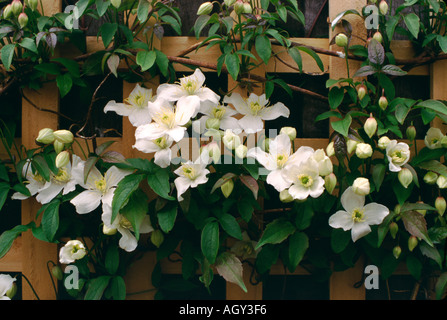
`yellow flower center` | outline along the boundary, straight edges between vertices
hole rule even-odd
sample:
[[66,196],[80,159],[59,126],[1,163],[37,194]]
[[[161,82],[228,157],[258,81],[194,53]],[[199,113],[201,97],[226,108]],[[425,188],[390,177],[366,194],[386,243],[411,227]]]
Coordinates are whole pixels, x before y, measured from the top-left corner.
[[401,164],[405,162],[406,158],[407,157],[403,154],[402,154],[401,150],[395,150],[391,155],[392,162],[396,164]]
[[131,229],[132,227],[132,225],[130,221],[124,217],[121,217],[120,221],[119,223],[121,227],[127,229]]
[[33,175],[33,179],[38,182],[41,183],[45,183],[45,179],[38,173],[34,174]]
[[160,124],[162,124],[168,127],[169,128],[173,128],[175,124],[175,113],[171,110],[167,108],[162,108],[162,111],[156,114],[153,118],[154,121]]
[[66,168],[60,168],[57,174],[55,175],[53,175],[53,180],[55,183],[62,184],[68,182],[71,177],[69,173],[67,172]]
[[182,170],[184,176],[192,180],[194,180],[196,177],[196,172],[195,168],[189,165],[183,165]]
[[218,107],[213,108],[212,113],[213,117],[220,120],[223,118],[226,112],[226,108],[222,106],[218,106]]
[[301,184],[305,187],[308,188],[312,186],[313,182],[313,180],[311,176],[304,174],[300,174],[299,176],[298,174],[298,179]]
[[180,84],[185,91],[190,95],[191,95],[195,94],[198,88],[198,83],[195,81],[189,78],[190,79],[180,79]]
[[105,192],[107,187],[105,179],[103,179],[95,181],[95,185],[96,189],[102,192],[103,193]]
[[145,92],[139,92],[137,93],[132,95],[125,99],[125,101],[126,103],[138,108],[143,108],[147,106],[147,104],[151,97],[148,97],[149,94]]
[[288,156],[285,154],[279,154],[281,155],[277,155],[276,160],[277,166],[280,168],[282,168],[286,163],[288,159]]
[[252,114],[256,116],[260,111],[264,109],[264,106],[260,105],[259,102],[251,102],[250,105],[250,107]]
[[165,149],[167,146],[167,142],[165,137],[161,137],[152,141],[161,149]]
[[357,208],[353,210],[352,215],[352,220],[355,222],[363,222],[364,220],[364,214],[363,210]]

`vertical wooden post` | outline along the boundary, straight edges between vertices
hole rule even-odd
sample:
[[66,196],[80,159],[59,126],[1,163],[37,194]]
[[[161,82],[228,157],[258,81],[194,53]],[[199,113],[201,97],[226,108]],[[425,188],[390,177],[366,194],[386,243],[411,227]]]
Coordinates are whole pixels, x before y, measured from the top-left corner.
[[[447,84],[445,80],[445,73],[444,73],[447,69],[447,61],[443,60],[439,60],[430,65],[430,78],[431,98],[441,100],[447,100]],[[441,129],[443,133],[447,133],[447,125],[438,118],[433,120],[432,126]]]
[[[361,277],[363,272],[361,260],[354,267],[342,272],[334,272],[330,280],[330,300],[365,300],[365,290],[364,286],[355,289],[354,285]],[[330,22],[340,13],[348,9],[354,9],[361,12],[362,7],[366,5],[366,0],[347,0],[345,1],[329,0],[329,16]],[[335,79],[343,78],[348,76],[347,71],[346,63],[345,59],[334,57],[330,57],[329,65],[330,78]],[[363,20],[353,15],[349,15],[345,17],[352,25],[353,32],[357,35],[364,38],[366,37],[365,28],[363,24]],[[349,68],[351,78],[359,66],[359,62],[355,61],[349,61]],[[329,41],[338,33],[342,31],[336,28],[333,32],[330,24]],[[332,50],[341,51],[340,47],[333,45]],[[351,43],[357,40],[354,37]]]
[[[57,245],[48,243],[35,239],[31,232],[29,231],[22,235],[22,272],[30,281],[39,296],[41,300],[55,299],[55,294],[51,286],[51,279],[47,269],[47,261],[53,261],[56,263],[58,258],[57,251]],[[40,111],[33,106],[24,98],[22,101],[22,144],[28,149],[36,147],[35,140],[40,129],[47,127],[53,129],[57,129],[58,125],[58,115]],[[25,90],[26,98],[33,102],[37,106],[55,111],[59,111],[59,99],[58,90],[55,83],[47,83],[40,91]],[[29,199],[22,201],[22,224],[27,224],[35,220],[36,214],[41,205],[33,199]],[[23,282],[23,300],[31,300],[36,299],[30,287]]]

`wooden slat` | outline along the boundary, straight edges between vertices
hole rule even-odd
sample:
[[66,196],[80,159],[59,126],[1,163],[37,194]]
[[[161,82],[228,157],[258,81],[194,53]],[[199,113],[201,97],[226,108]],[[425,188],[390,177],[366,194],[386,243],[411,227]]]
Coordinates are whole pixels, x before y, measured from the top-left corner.
[[1,259],[0,260],[0,273],[3,272],[21,272],[22,270],[22,241],[21,236],[14,241],[14,242],[12,246],[6,255]]

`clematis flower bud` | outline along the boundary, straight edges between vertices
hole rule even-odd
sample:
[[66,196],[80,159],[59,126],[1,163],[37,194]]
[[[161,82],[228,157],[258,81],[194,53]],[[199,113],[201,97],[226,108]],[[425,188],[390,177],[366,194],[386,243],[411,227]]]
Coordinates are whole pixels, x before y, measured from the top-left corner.
[[244,7],[244,2],[241,0],[237,0],[234,4],[234,9],[237,15],[241,15],[242,14],[244,10],[243,5]]
[[378,31],[374,33],[373,38],[373,40],[374,38],[377,42],[382,43],[383,39],[383,38],[382,34]]
[[393,255],[396,258],[394,259],[398,259],[402,251],[401,247],[397,245],[397,246],[394,247],[392,251]]
[[355,140],[351,139],[348,139],[347,142],[347,152],[350,154],[352,154],[355,150],[357,146],[357,145],[359,142]]
[[383,15],[387,14],[389,8],[388,4],[385,0],[381,0],[381,2],[379,4],[379,9],[381,14]]
[[234,188],[234,183],[232,179],[229,179],[220,187],[222,192],[226,199],[227,198],[231,195],[231,194]]
[[208,118],[206,121],[206,128],[209,129],[219,130],[220,126],[220,120],[216,118]]
[[443,216],[444,212],[445,214],[446,206],[446,201],[444,197],[440,196],[436,198],[435,203],[435,207],[438,211],[439,215]]
[[56,140],[62,143],[67,144],[72,143],[74,139],[74,137],[72,133],[68,130],[57,130],[55,131],[54,132],[54,136]]
[[197,15],[209,15],[211,12],[213,8],[213,4],[210,2],[203,2],[199,7],[197,13]]
[[244,2],[242,11],[245,14],[251,14],[253,10],[253,9],[250,3],[246,2]]
[[12,9],[12,5],[11,4],[7,4],[9,5],[6,5],[3,11],[3,18],[6,19],[10,19],[13,15]]
[[395,239],[398,231],[398,227],[399,228],[397,223],[393,221],[393,222],[390,223],[389,228],[390,233],[393,239]]
[[423,178],[424,182],[431,185],[435,184],[438,178],[438,175],[434,172],[430,171],[426,173]]
[[366,86],[362,84],[363,85],[360,85],[357,89],[357,91],[358,99],[361,100],[366,96],[367,90]]
[[407,168],[403,168],[399,171],[398,175],[398,179],[404,188],[408,188],[408,187],[411,183],[413,180],[413,175],[409,169]]
[[447,136],[443,136],[441,140],[441,145],[443,148],[447,148]]
[[370,117],[366,120],[364,125],[364,129],[366,133],[370,138],[376,133],[378,125],[376,120],[371,114]]
[[280,134],[284,134],[288,135],[291,141],[292,141],[296,138],[297,134],[297,132],[295,128],[291,127],[282,127],[280,131]]
[[329,194],[333,194],[332,193],[335,188],[337,183],[337,179],[335,174],[333,173],[328,174],[330,175],[325,176],[324,181],[325,179],[325,188]]
[[238,158],[243,159],[246,157],[248,150],[247,146],[241,144],[237,146],[235,150],[235,153]]
[[19,16],[23,9],[23,6],[20,0],[13,0],[13,2],[11,4],[12,8],[12,12],[15,17]]
[[330,157],[335,155],[334,143],[333,141],[329,143],[326,149],[326,153],[328,157]]
[[25,28],[28,23],[28,17],[26,13],[23,12],[19,14],[18,21],[19,24],[22,29]]
[[59,253],[60,259],[60,263],[65,264],[69,264],[77,260],[79,260],[83,258],[86,254],[87,253],[85,247],[81,241],[77,240],[71,240],[66,243],[64,247],[61,248]]
[[121,5],[122,1],[123,0],[111,0],[111,4],[116,8],[118,9]]
[[447,188],[447,178],[441,175],[440,174],[436,181],[436,183],[440,189],[444,189]]
[[368,158],[372,156],[372,146],[366,143],[359,143],[356,148],[356,154],[360,159],[364,159]]
[[53,143],[54,149],[57,154],[58,154],[64,150],[65,148],[65,144],[57,140],[56,139]]
[[222,140],[225,146],[226,147],[231,150],[234,150],[241,144],[240,137],[234,133],[233,133],[231,129],[227,129],[225,132],[223,138],[222,136]]
[[360,177],[355,179],[352,186],[355,193],[359,195],[364,196],[368,195],[370,192],[370,184],[368,179],[363,177]]
[[385,96],[381,96],[378,103],[380,108],[383,110],[387,110],[386,109],[388,105],[388,101],[386,97]]
[[42,144],[45,145],[53,143],[55,139],[54,132],[52,129],[48,128],[44,128],[39,131],[38,136],[36,139],[36,143]]
[[37,9],[38,5],[38,0],[28,0],[27,2],[27,6],[33,11],[35,11]]
[[385,150],[387,146],[390,142],[391,140],[386,136],[382,136],[378,141],[378,146],[381,150]]
[[[427,210],[423,209],[420,209],[416,210],[416,211],[424,216],[425,216]],[[420,204],[424,204],[424,202],[422,201],[417,201],[416,203]]]
[[408,248],[411,253],[418,244],[418,240],[416,236],[412,235],[411,235],[408,240]]
[[224,0],[225,5],[228,7],[232,6],[236,1],[237,0]]
[[348,43],[348,38],[344,33],[340,33],[336,36],[335,41],[336,45],[340,47],[346,47]]
[[416,136],[416,128],[412,125],[413,126],[409,126],[406,130],[406,135],[409,140],[410,141],[414,141],[414,140]]
[[70,161],[70,155],[68,151],[63,151],[57,154],[55,161],[55,164],[57,168],[61,168],[66,166]]
[[294,199],[293,197],[292,197],[287,189],[284,190],[279,193],[279,198],[281,202],[285,203],[289,203],[295,200]]
[[162,231],[157,229],[158,230],[155,230],[151,233],[151,237],[150,237],[152,244],[153,244],[158,248],[160,247],[164,240],[164,235]]
[[54,277],[58,280],[62,280],[63,278],[63,273],[61,267],[57,265],[56,265],[52,267],[51,272]]
[[268,153],[269,151],[269,147],[271,140],[272,139],[266,138],[262,141],[262,142],[260,146],[260,148],[264,151]]

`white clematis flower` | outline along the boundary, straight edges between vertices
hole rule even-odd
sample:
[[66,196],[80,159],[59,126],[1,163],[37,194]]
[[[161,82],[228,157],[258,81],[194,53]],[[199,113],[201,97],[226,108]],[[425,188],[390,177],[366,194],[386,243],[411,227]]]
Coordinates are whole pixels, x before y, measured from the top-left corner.
[[[247,152],[247,157],[255,158],[264,168],[270,171],[267,177],[266,182],[274,187],[279,192],[280,192],[290,187],[291,181],[286,180],[282,173],[287,164],[291,163],[291,141],[288,135],[284,134],[280,134],[270,141],[268,154],[259,147],[252,148]],[[303,152],[305,149],[301,149]],[[307,150],[313,153],[313,151]]]
[[73,154],[72,161],[73,162],[69,162],[66,166],[59,168],[57,174],[51,173],[50,181],[47,181],[43,187],[39,191],[35,199],[42,204],[48,203],[61,193],[65,195],[75,190],[78,181],[77,177],[83,172],[84,162],[77,156]]
[[208,179],[207,174],[211,173],[206,167],[209,162],[209,158],[208,158],[206,153],[202,153],[200,157],[194,162],[188,160],[173,172],[179,176],[173,181],[177,190],[177,195],[178,201],[182,201],[184,199],[181,195],[185,192],[190,188],[194,188],[201,184],[207,183]]
[[397,140],[391,140],[388,144],[386,148],[386,154],[389,161],[389,170],[392,172],[399,172],[402,166],[408,162],[410,158],[410,150],[408,144],[401,142],[398,143]]
[[325,180],[319,175],[319,165],[313,157],[314,152],[312,148],[306,147],[300,147],[293,156],[294,158],[290,165],[286,166],[282,172],[283,178],[291,184],[290,188],[288,190],[290,194],[294,199],[303,200],[307,199],[310,196],[317,199],[324,191]]
[[154,153],[154,163],[163,168],[169,167],[172,157],[172,152],[171,147],[173,143],[173,139],[168,136],[163,136],[159,138],[152,140],[148,140],[140,138],[141,134],[142,127],[138,127],[135,133],[136,141],[132,148],[134,148],[145,153]]
[[218,95],[210,89],[204,86],[205,81],[205,77],[201,70],[197,68],[192,75],[183,77],[184,78],[179,79],[179,83],[173,84],[161,84],[157,89],[157,96],[161,97],[172,102],[177,101],[186,104],[188,108],[193,110],[192,117],[196,116],[200,109],[201,103],[206,101],[210,101],[214,103],[218,103],[219,99]]
[[152,93],[152,89],[148,89],[144,88],[137,84],[127,99],[125,99],[124,103],[117,103],[116,101],[112,101],[108,102],[104,109],[104,112],[112,111],[122,116],[127,116],[132,125],[136,127],[151,122],[151,118],[149,112],[148,103],[154,100],[155,98]]
[[154,140],[164,136],[168,136],[176,142],[180,141],[184,137],[186,129],[185,125],[191,120],[194,110],[189,107],[187,103],[184,102],[191,98],[187,97],[181,101],[178,101],[176,106],[171,102],[162,98],[158,98],[153,102],[149,102],[148,106],[150,115],[152,119],[151,123],[142,125],[138,128],[138,138],[146,140]]
[[[220,104],[209,101],[205,101],[202,105],[200,109],[200,113],[203,114],[199,119],[193,122],[193,127],[195,132],[202,133],[209,129],[213,129],[217,130],[220,129],[225,130],[229,129],[235,131],[240,130],[239,121],[233,116],[237,114],[237,112],[231,108]],[[217,124],[217,127],[209,128],[209,123]]]
[[[31,196],[36,195],[45,185],[46,181],[37,171],[33,173],[30,160],[28,160],[23,167],[22,172],[23,177],[25,177],[26,188],[29,190]],[[14,200],[23,200],[28,198],[28,196],[19,192],[15,192],[11,198]]]
[[60,263],[65,264],[69,264],[74,262],[74,261],[82,259],[86,254],[86,249],[84,245],[81,241],[77,240],[69,240],[60,250],[59,255],[59,259]]
[[424,142],[428,149],[437,149],[442,147],[441,141],[444,136],[444,135],[440,129],[438,128],[430,127],[432,128],[429,128],[424,139]]
[[121,180],[123,178],[131,172],[129,171],[119,169],[115,166],[111,166],[103,176],[97,168],[93,167],[88,176],[85,184],[84,181],[83,169],[81,174],[76,177],[83,188],[86,189],[79,194],[70,201],[75,206],[77,214],[82,214],[89,213],[98,208],[101,203],[103,204],[103,211],[104,209],[104,205],[111,205],[113,198],[115,188]]
[[282,116],[287,118],[290,114],[290,111],[283,103],[279,102],[272,106],[268,106],[269,102],[264,93],[259,96],[253,93],[246,99],[243,99],[241,95],[237,93],[234,93],[230,96],[225,96],[224,103],[232,104],[237,111],[244,116],[239,121],[240,126],[246,133],[253,133],[261,131],[264,127],[263,120],[273,120]]
[[365,196],[362,196],[355,193],[352,187],[346,189],[341,198],[341,203],[344,209],[338,211],[329,218],[329,225],[334,228],[343,228],[344,231],[351,230],[351,237],[354,242],[371,232],[370,225],[379,225],[389,213],[389,209],[383,205],[375,203],[370,203],[365,206]]
[[[110,235],[118,232],[122,235],[119,241],[119,247],[128,252],[132,252],[137,248],[138,244],[132,225],[123,215],[119,214],[116,217],[113,222],[111,221],[112,217],[112,211],[111,206],[106,205],[108,208],[104,210],[104,212],[101,217],[104,224],[103,228],[104,234]],[[146,215],[141,223],[139,233],[142,234],[150,233],[154,230],[150,222],[150,219],[148,215]]]
[[14,278],[7,274],[0,274],[0,300],[11,300],[7,295],[8,291],[12,288],[14,283],[16,280],[16,278]]

